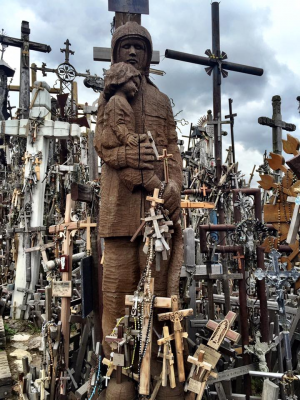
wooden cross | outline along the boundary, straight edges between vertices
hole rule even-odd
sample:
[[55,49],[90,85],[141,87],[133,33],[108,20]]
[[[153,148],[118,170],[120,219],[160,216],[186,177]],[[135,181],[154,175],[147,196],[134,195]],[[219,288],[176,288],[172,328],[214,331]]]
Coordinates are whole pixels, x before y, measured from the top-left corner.
[[197,400],[201,400],[205,389],[207,380],[210,376],[217,377],[218,374],[212,371],[221,357],[221,354],[207,346],[201,344],[196,351],[193,357],[191,356],[188,357],[188,362],[192,363],[192,367],[184,389],[186,391],[191,391],[197,394]]
[[42,163],[42,159],[41,161],[37,156],[35,159],[35,173],[38,181],[40,181],[40,164]]
[[[149,395],[150,391],[150,383],[151,379],[150,372],[151,350],[152,346],[152,333],[153,315],[150,320],[150,305],[149,301],[144,302],[144,317],[142,329],[142,350],[145,346],[147,337],[146,337],[149,324],[150,324],[149,334],[148,339],[148,345],[143,359],[141,364],[140,371],[140,386],[139,393],[142,395]],[[154,308],[171,308],[171,298],[156,297],[154,303]],[[126,295],[125,300],[125,306],[134,306],[134,295]],[[154,293],[154,280],[152,277],[149,285],[150,289],[150,293]],[[146,294],[148,290],[145,284],[144,290],[144,294]]]
[[[113,361],[109,360],[106,358],[105,357],[102,361],[102,364],[107,366],[108,368],[105,378],[107,377],[106,381],[109,379],[113,371],[116,370],[117,366],[113,364]],[[122,372],[123,374],[132,378],[136,381],[138,382],[139,381],[139,377],[138,374],[134,373],[130,370],[128,369],[122,368]]]
[[178,299],[176,295],[171,297],[172,308],[172,312],[158,314],[158,320],[163,321],[170,320],[173,324],[177,361],[178,372],[179,382],[185,381],[185,376],[183,356],[183,335],[181,323],[184,317],[193,315],[193,310],[192,308],[184,310],[179,310]]
[[36,90],[33,96],[30,104],[29,109],[33,109],[32,108],[36,100],[39,93],[39,91],[41,91],[45,89],[42,86],[42,82],[39,82],[37,86],[34,86],[34,87]]
[[299,192],[297,196],[297,197],[288,196],[287,201],[295,204],[291,221],[289,228],[288,235],[286,240],[288,244],[292,244],[295,243],[297,235],[299,230],[300,220],[300,190],[298,189],[294,189],[294,191]]
[[215,203],[211,202],[200,202],[190,201],[187,199],[181,201],[181,208],[193,208],[197,209],[201,208],[208,209],[214,209],[215,207]]
[[241,256],[240,251],[237,251],[237,255],[232,257],[233,259],[237,259],[238,263],[238,269],[241,270],[242,268],[241,259],[244,259],[245,258],[244,255],[242,255]]
[[40,398],[41,400],[45,400],[45,383],[46,381],[50,381],[50,377],[46,377],[45,370],[46,369],[42,368],[41,373],[41,377],[35,381],[36,383],[40,385]]
[[171,388],[175,388],[176,386],[174,367],[174,356],[172,352],[171,344],[170,342],[175,339],[174,333],[170,335],[168,326],[164,326],[163,329],[163,338],[156,341],[159,346],[164,345],[163,352],[163,357],[162,380],[162,385],[163,387],[167,386],[167,379],[169,376],[170,386]]
[[258,123],[262,125],[266,125],[267,126],[272,127],[273,152],[277,154],[282,154],[282,129],[289,131],[295,131],[297,127],[293,124],[287,123],[282,120],[281,109],[281,97],[277,95],[272,97],[272,102],[273,112],[272,119],[266,117],[262,117],[258,118]]
[[51,47],[47,45],[29,41],[30,30],[28,21],[22,21],[21,30],[21,39],[14,38],[3,35],[0,35],[0,43],[3,45],[17,47],[21,49],[20,70],[20,91],[19,102],[20,118],[25,119],[29,117],[30,91],[30,73],[29,54],[30,50],[48,53],[51,51]]
[[154,189],[153,196],[148,196],[147,195],[146,200],[151,201],[150,216],[150,217],[145,218],[145,222],[153,221],[153,225],[158,239],[162,237],[159,227],[158,222],[158,220],[163,218],[163,216],[161,215],[156,215],[155,212],[155,207],[159,204],[163,204],[164,200],[158,197],[159,195],[159,189],[155,188],[157,189]]
[[208,189],[208,188],[205,184],[204,182],[203,185],[199,188],[202,189],[203,196],[205,197],[206,195],[206,189]]
[[169,154],[167,153],[167,149],[163,149],[163,154],[158,157],[159,160],[163,160],[164,164],[164,173],[165,183],[168,183],[169,179],[169,175],[168,160],[169,158],[173,157],[173,154]]
[[235,343],[240,339],[240,334],[231,330],[230,327],[236,319],[237,314],[231,311],[229,311],[225,317],[219,324],[214,321],[210,320],[207,322],[206,327],[211,330],[214,331],[207,345],[211,347],[216,350],[218,350],[222,343],[225,337],[234,343]]

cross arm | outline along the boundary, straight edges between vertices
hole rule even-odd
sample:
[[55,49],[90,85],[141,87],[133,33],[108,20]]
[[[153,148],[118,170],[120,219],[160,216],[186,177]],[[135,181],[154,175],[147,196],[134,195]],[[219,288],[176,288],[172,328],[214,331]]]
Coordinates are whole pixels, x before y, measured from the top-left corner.
[[[24,41],[20,39],[10,37],[2,35],[0,35],[0,44],[16,47],[22,48],[23,46]],[[49,46],[48,45],[30,41],[29,44],[29,50],[32,50],[47,53],[51,52],[51,47]]]
[[[208,66],[213,67],[218,64],[216,63],[218,62],[206,57],[194,55],[193,54],[185,53],[167,49],[165,52],[165,57],[167,58],[193,63],[200,65]],[[226,61],[222,61],[222,68],[231,71],[254,75],[258,76],[262,76],[264,71],[260,68],[234,63]]]
[[261,125],[265,125],[273,128],[280,127],[285,130],[291,132],[296,130],[296,125],[289,123],[283,122],[285,121],[271,119],[267,117],[259,117],[258,119],[258,123]]
[[174,314],[176,313],[180,315],[181,317],[185,317],[193,315],[193,309],[187,309],[178,311],[172,312],[170,312],[158,314],[158,320],[161,321],[168,320],[173,317]]

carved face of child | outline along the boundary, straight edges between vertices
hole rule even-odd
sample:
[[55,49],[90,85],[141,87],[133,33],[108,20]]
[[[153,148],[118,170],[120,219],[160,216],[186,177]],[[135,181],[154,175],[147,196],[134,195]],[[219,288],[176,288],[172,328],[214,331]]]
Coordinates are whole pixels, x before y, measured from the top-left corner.
[[147,59],[147,51],[145,42],[143,40],[136,38],[129,38],[121,41],[119,51],[119,56],[117,62],[123,62],[128,63],[134,66],[137,70],[142,71],[146,67]]
[[135,96],[138,91],[140,84],[140,78],[138,77],[134,77],[130,79],[130,80],[123,84],[121,89],[124,94],[125,94],[126,98],[131,99]]

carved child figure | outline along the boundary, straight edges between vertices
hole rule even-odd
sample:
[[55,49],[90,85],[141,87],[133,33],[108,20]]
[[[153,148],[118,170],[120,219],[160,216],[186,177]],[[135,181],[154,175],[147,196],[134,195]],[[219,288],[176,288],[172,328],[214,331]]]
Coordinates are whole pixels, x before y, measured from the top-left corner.
[[135,115],[129,101],[133,99],[138,92],[141,81],[141,74],[130,64],[121,62],[111,66],[105,75],[104,97],[108,101],[105,107],[104,112],[103,139],[106,143],[106,147],[111,149],[123,145],[128,145],[131,147],[138,146],[139,142],[144,142],[148,138],[146,134],[137,135],[134,130],[135,122]]

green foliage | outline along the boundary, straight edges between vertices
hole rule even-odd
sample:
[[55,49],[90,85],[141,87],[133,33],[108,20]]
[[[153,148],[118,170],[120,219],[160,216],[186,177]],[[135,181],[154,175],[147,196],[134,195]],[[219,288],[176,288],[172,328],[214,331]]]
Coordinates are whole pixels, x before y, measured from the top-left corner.
[[12,328],[6,323],[4,323],[4,327],[6,336],[12,336],[16,334],[17,332],[16,330]]

